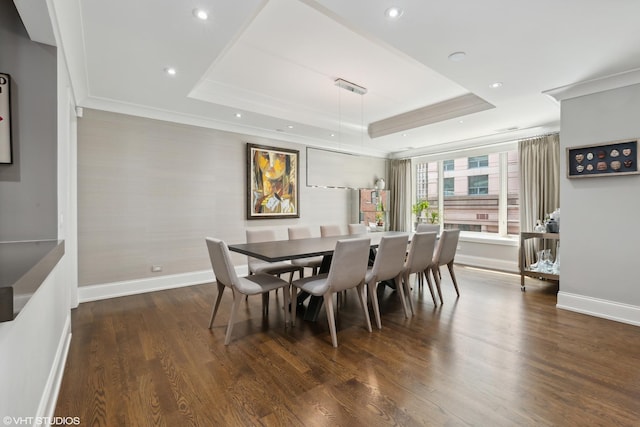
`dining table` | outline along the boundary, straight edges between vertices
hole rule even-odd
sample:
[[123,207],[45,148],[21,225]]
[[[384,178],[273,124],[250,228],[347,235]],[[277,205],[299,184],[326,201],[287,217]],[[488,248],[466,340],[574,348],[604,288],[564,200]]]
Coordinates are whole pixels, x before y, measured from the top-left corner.
[[[332,255],[338,240],[364,238],[369,238],[372,251],[378,247],[382,238],[386,236],[407,235],[411,233],[398,231],[382,231],[359,234],[318,237],[289,240],[279,240],[259,242],[230,244],[228,250],[270,262],[276,262],[309,257],[322,256],[323,261],[318,273],[325,273],[329,271]],[[304,313],[304,320],[315,322],[322,306],[322,298],[312,296]],[[310,295],[302,294],[297,298],[298,309],[302,309],[304,300]]]

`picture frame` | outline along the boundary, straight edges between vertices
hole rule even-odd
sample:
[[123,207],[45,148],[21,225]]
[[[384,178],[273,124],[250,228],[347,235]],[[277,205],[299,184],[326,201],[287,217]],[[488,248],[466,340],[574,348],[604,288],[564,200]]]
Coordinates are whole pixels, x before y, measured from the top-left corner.
[[639,174],[637,159],[638,139],[628,139],[609,142],[604,144],[588,145],[566,148],[567,166],[567,178],[583,178],[592,177],[615,176]]
[[247,143],[247,219],[263,219],[300,218],[299,193],[299,151],[294,150]]
[[13,164],[12,147],[11,114],[11,78],[9,74],[5,73],[0,73],[0,164]]

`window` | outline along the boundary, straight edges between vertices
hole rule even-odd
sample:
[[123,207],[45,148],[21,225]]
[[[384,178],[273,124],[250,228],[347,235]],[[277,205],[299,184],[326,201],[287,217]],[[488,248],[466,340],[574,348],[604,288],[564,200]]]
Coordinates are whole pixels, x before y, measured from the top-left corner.
[[444,178],[443,182],[444,188],[444,196],[453,196],[454,194],[454,178]]
[[484,155],[482,156],[477,156],[469,157],[468,160],[468,169],[472,169],[476,168],[487,167],[489,166],[489,157],[488,155]]
[[439,180],[438,171],[438,162],[430,162],[428,163],[421,163],[416,165],[416,196],[415,200],[427,200],[430,206],[430,210],[438,210],[438,184]]
[[475,232],[490,233],[503,236],[519,234],[519,178],[518,151],[515,143],[505,144],[504,152],[490,146],[487,154],[471,156],[463,152],[460,157],[452,159],[442,156],[434,161],[427,157],[414,160],[416,176],[416,200],[427,199],[430,204],[429,210],[437,210],[440,215],[440,222],[444,224],[444,228],[456,228],[469,233]]
[[468,195],[485,195],[489,193],[489,179],[488,175],[479,175],[475,176],[468,176]]

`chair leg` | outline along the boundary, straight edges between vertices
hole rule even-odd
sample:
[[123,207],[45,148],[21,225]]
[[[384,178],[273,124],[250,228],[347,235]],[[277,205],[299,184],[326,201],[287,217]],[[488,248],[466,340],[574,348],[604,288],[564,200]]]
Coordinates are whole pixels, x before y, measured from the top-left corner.
[[449,272],[453,282],[457,296],[459,297],[460,295],[458,287],[456,278],[453,267],[453,262],[452,262],[448,264],[447,264]]
[[399,275],[393,280],[396,284],[396,288],[399,287],[404,287],[404,289],[407,295],[412,316],[415,314],[414,309],[414,307],[412,299],[412,294],[410,285],[409,281],[402,281],[402,277],[403,276]]
[[337,340],[335,320],[333,305],[333,298],[331,292],[324,293],[324,302],[327,318],[331,336],[332,342],[333,347],[338,347]]
[[216,315],[219,307],[223,292],[225,288],[225,285],[221,284],[222,283],[217,282],[218,294],[212,312],[209,325],[209,329],[211,329]]
[[403,309],[405,316],[405,318],[408,318],[409,316],[404,289],[404,286],[401,285],[399,286],[396,285],[396,289],[398,292],[400,296]]
[[441,288],[441,277],[438,266],[434,267],[431,267],[431,269],[432,275],[435,281],[441,304],[443,304],[443,298]]
[[433,303],[437,306],[437,301],[434,292],[432,283],[430,278],[429,277],[429,270],[428,267],[425,271],[417,273],[420,275],[423,275],[427,282],[431,296],[432,296]]
[[360,302],[361,307],[364,313],[366,325],[369,332],[372,332],[372,330],[370,318],[367,305],[365,291],[366,287],[364,283],[361,283],[357,288],[358,299]]
[[377,328],[381,330],[381,321],[380,314],[379,305],[376,288],[377,288],[377,282],[372,282],[367,284],[369,297],[373,310],[375,318]]
[[240,302],[241,295],[238,291],[233,291],[233,301],[230,318],[227,328],[224,345],[228,345],[231,339],[232,332]]

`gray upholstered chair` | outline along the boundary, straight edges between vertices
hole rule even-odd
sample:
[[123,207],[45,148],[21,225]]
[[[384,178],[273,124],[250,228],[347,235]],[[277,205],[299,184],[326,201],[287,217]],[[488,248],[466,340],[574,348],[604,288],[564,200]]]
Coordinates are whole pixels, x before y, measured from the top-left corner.
[[[365,317],[366,324],[368,331],[372,332],[370,318],[368,312],[365,293],[365,276],[367,269],[370,242],[370,238],[356,238],[337,241],[329,272],[293,281],[292,285],[292,300],[295,302],[298,288],[314,296],[322,296],[325,308],[333,346],[338,347],[337,341],[333,299],[333,295],[346,289],[357,288],[358,298]],[[295,314],[292,318],[292,324],[295,324]]]
[[438,224],[420,223],[422,224],[418,224],[416,228],[416,232],[432,232],[439,233],[440,231],[440,225]]
[[[250,274],[255,274],[262,273],[275,275],[279,276],[284,273],[290,273],[289,282],[291,282],[293,277],[293,273],[297,271],[302,274],[302,267],[294,265],[288,261],[270,262],[251,257],[248,257],[248,268]],[[263,242],[276,240],[275,231],[270,229],[246,229],[246,237],[247,243]]]
[[405,317],[408,317],[404,288],[402,281],[402,276],[404,269],[404,263],[408,239],[408,235],[389,236],[385,236],[381,239],[374,262],[372,267],[368,268],[365,278],[365,282],[368,288],[368,292],[374,313],[377,327],[381,330],[381,325],[379,305],[377,295],[377,284],[382,281],[390,280],[394,280],[405,313]]
[[359,234],[366,234],[369,230],[367,226],[363,224],[348,224],[348,228],[349,232],[350,235]]
[[[322,263],[323,257],[319,256],[317,257],[312,257],[297,259],[292,260],[291,263],[295,266],[301,267],[300,278],[304,278],[304,268],[312,268],[312,275],[316,275]],[[310,227],[301,226],[296,227],[288,227],[288,236],[290,240],[309,238],[313,238]]]
[[344,233],[341,226],[339,225],[321,225],[320,228],[320,232],[322,237],[339,236],[345,235],[344,234]]
[[440,236],[433,258],[430,269],[435,280],[437,290],[442,304],[443,300],[441,288],[441,279],[440,266],[447,265],[449,271],[454,285],[457,296],[459,296],[459,290],[453,267],[455,255],[456,254],[460,231],[459,229],[452,230],[443,230]]
[[414,313],[413,304],[411,297],[409,282],[410,283],[410,274],[417,274],[416,283],[421,283],[422,277],[426,278],[434,305],[437,305],[431,281],[429,277],[430,266],[433,258],[434,250],[436,243],[436,232],[431,232],[427,233],[417,232],[413,236],[409,246],[407,257],[404,265],[403,278],[404,285],[409,295],[409,300],[412,313]]
[[[218,294],[212,312],[208,329],[211,329],[220,304],[225,287],[231,288],[233,295],[233,301],[225,338],[225,345],[229,344],[242,295],[255,295],[260,294],[267,295],[272,290],[282,288],[284,296],[284,311],[285,327],[289,320],[290,293],[289,288],[289,282],[269,274],[258,273],[245,277],[238,277],[231,261],[228,247],[225,242],[214,238],[205,238],[212,266],[216,279]],[[263,298],[263,316],[268,312],[268,298]]]

